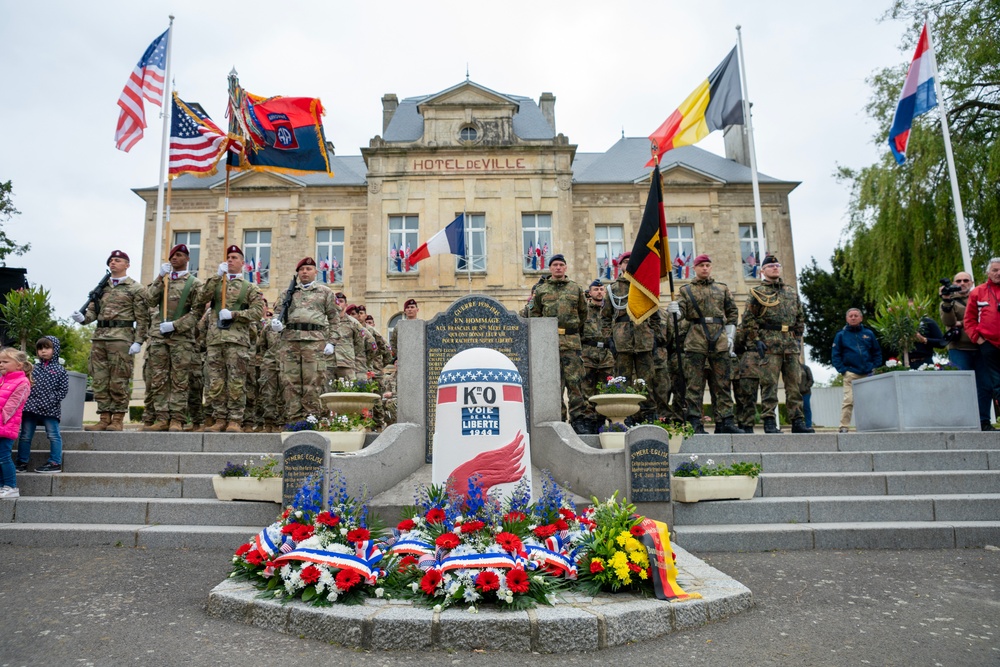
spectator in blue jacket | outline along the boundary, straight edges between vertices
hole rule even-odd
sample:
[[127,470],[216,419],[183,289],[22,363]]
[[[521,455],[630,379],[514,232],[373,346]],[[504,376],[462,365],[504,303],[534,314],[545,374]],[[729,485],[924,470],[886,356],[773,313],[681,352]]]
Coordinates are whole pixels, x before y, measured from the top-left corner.
[[836,334],[832,347],[832,361],[835,368],[843,377],[843,401],[839,432],[844,433],[848,432],[853,410],[853,380],[871,375],[875,368],[882,365],[882,354],[881,349],[873,331],[862,325],[863,315],[858,308],[850,308],[846,314],[847,325]]
[[50,444],[48,462],[34,470],[39,473],[57,473],[62,471],[62,442],[59,427],[61,415],[61,403],[68,393],[68,374],[59,361],[60,341],[55,336],[45,336],[36,342],[36,352],[38,360],[33,369],[31,391],[23,412],[16,467],[18,472],[26,472],[29,463],[31,443],[38,425],[43,425]]

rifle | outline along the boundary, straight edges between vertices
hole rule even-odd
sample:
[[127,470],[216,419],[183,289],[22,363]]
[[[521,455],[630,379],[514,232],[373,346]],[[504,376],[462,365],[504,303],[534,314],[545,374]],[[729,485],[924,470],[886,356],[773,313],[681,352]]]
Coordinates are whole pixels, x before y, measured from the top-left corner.
[[87,299],[79,311],[81,313],[85,315],[88,307],[91,303],[95,303],[95,319],[99,314],[100,305],[99,301],[107,284],[111,277],[111,272],[107,271],[106,273],[93,290],[90,291]]
[[288,288],[285,293],[279,318],[283,325],[287,323],[289,313],[296,285],[297,276],[293,275]]
[[[683,362],[681,354],[681,343],[679,327],[679,319],[677,313],[670,313],[674,327],[674,348],[677,359],[677,364],[681,394],[681,402],[684,406],[686,399],[686,379],[684,375]],[[668,277],[671,296],[671,301],[676,301],[676,296],[673,278],[673,271],[668,271]]]

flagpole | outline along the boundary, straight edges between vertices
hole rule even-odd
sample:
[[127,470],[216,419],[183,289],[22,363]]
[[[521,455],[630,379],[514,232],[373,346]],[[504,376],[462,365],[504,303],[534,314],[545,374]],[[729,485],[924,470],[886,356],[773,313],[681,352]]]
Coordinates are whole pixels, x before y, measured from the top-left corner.
[[157,201],[153,263],[159,263],[163,250],[162,245],[164,198],[164,185],[169,142],[172,102],[170,79],[171,63],[171,55],[173,38],[172,27],[174,16],[169,14],[169,21],[165,59],[166,63],[163,96],[161,103],[161,114],[163,121],[161,152]]
[[759,246],[759,251],[762,257],[766,255],[767,245],[763,230],[762,212],[759,189],[759,183],[755,152],[755,147],[746,75],[744,60],[741,26],[737,24],[736,28],[738,39],[739,61],[742,91],[742,100],[745,124],[744,129],[748,137],[752,183],[754,202],[755,220]]
[[938,71],[932,33],[928,15],[925,12],[925,21],[927,25],[928,47],[934,82],[935,91],[939,108],[947,162],[950,178],[955,210],[964,269],[971,277],[973,273],[967,233],[953,153],[947,114],[947,109]]
[[[169,239],[171,202],[172,194],[172,178],[168,178],[167,182],[165,236]],[[165,322],[168,321],[167,317],[169,290],[169,286],[170,274],[163,275],[163,288],[162,317],[161,321]],[[191,270],[189,265],[188,270]]]

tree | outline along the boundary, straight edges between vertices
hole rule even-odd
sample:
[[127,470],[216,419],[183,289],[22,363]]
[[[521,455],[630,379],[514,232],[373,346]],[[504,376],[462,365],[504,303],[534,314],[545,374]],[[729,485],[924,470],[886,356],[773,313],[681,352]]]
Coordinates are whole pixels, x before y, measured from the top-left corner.
[[22,255],[30,249],[30,244],[19,245],[9,238],[6,233],[2,228],[2,224],[9,221],[13,216],[21,213],[13,206],[12,197],[12,182],[8,180],[7,182],[0,182],[0,266],[8,255]]
[[832,272],[825,271],[817,265],[815,258],[799,274],[799,288],[804,300],[803,304],[806,327],[804,342],[810,346],[810,358],[825,365],[832,365],[831,350],[834,337],[845,324],[845,313],[850,308],[860,308],[865,316],[875,314],[875,304],[865,298],[861,290],[856,286],[850,271],[846,268],[844,251],[837,248],[831,258]]
[[874,93],[866,109],[881,129],[873,139],[884,150],[878,162],[858,170],[839,167],[838,178],[851,186],[844,267],[851,270],[856,284],[870,301],[878,302],[895,293],[935,294],[939,277],[950,277],[963,267],[939,115],[936,110],[913,121],[905,165],[897,165],[887,146],[888,132],[907,68],[927,12],[936,17],[932,23],[939,74],[947,103],[957,175],[967,225],[974,271],[981,276],[982,266],[1000,244],[1000,190],[995,186],[1000,179],[1000,40],[996,40],[995,26],[1000,25],[1000,0],[897,0],[886,17],[914,17],[902,45],[908,61],[876,72],[869,81]]
[[60,355],[65,361],[65,368],[69,371],[74,371],[89,375],[89,360],[91,348],[91,339],[96,325],[81,326],[67,320],[51,320],[45,331],[45,335],[52,335],[59,339],[61,348]]
[[46,333],[46,328],[51,321],[51,309],[48,290],[40,287],[30,287],[12,291],[7,293],[5,303],[0,306],[0,311],[8,334],[18,342],[21,351],[27,351],[29,342],[33,342]]

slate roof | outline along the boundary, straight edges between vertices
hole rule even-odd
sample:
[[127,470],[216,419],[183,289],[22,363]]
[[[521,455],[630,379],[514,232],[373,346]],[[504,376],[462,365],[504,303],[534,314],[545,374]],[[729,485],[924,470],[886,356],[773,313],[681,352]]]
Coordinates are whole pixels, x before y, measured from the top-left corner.
[[513,128],[516,135],[523,140],[552,140],[555,136],[554,130],[545,118],[536,102],[529,97],[499,93],[470,81],[461,83],[448,89],[433,94],[402,99],[382,137],[386,142],[411,142],[419,140],[423,133],[423,118],[418,112],[418,105],[468,83],[487,92],[510,100],[519,106],[513,117]]
[[[632,183],[645,178],[653,168],[644,166],[650,157],[649,140],[645,137],[627,137],[619,140],[606,153],[585,153],[577,152],[573,163],[574,183]],[[661,171],[665,172],[675,166],[680,165],[725,183],[751,183],[751,171],[749,167],[694,146],[684,146],[665,153],[661,161]],[[759,172],[758,177],[760,183],[789,183]]]
[[[365,185],[367,169],[362,156],[330,156],[330,164],[335,176],[331,177],[323,173],[295,174],[276,174],[283,178],[287,178],[307,186],[346,186]],[[225,166],[221,164],[218,171],[214,176],[199,178],[191,174],[185,174],[173,180],[172,188],[176,190],[192,190],[209,188],[224,183],[225,177]],[[136,188],[136,192],[156,190],[156,185],[148,187]],[[232,176],[236,177],[235,171]]]

